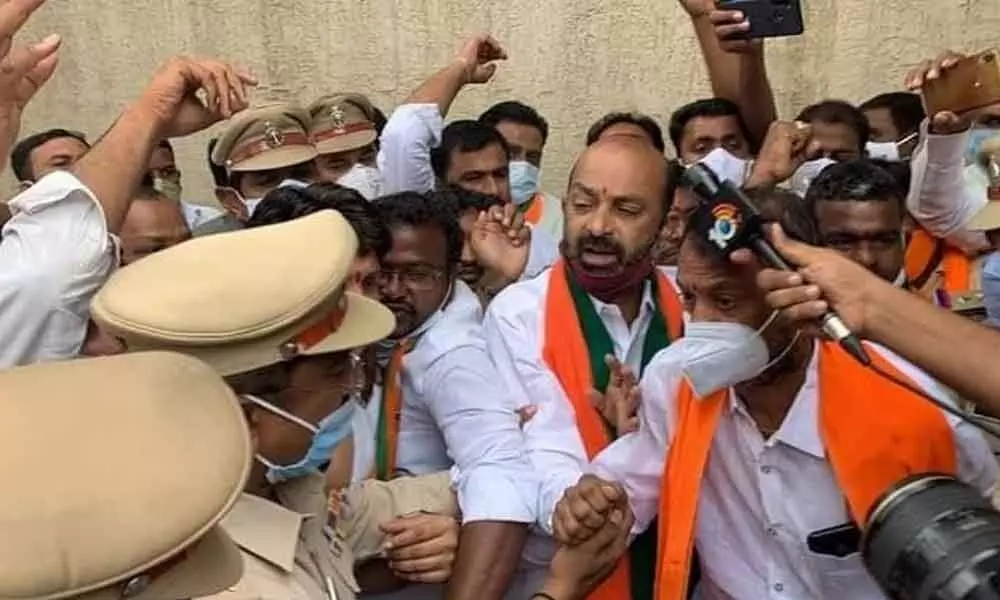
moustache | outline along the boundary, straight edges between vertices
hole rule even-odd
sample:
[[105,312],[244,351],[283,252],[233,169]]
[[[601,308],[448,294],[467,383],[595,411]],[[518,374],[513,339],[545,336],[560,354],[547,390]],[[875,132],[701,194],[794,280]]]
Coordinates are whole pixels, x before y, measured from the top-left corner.
[[412,306],[406,303],[398,302],[387,302],[383,301],[383,305],[395,314],[411,315],[415,312]]
[[579,252],[590,252],[606,254],[614,254],[619,259],[623,259],[625,255],[625,250],[618,242],[609,236],[600,236],[584,235],[579,240],[577,246]]

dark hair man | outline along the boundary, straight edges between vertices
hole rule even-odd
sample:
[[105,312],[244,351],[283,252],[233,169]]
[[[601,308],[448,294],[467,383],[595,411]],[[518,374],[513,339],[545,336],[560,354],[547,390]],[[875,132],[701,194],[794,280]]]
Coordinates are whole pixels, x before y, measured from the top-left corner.
[[83,133],[57,128],[41,132],[25,138],[16,144],[11,153],[11,167],[22,191],[52,171],[67,170],[91,148]]
[[868,121],[870,128],[870,138],[866,145],[868,156],[874,159],[882,159],[890,161],[908,160],[919,143],[920,124],[926,116],[920,95],[908,92],[893,92],[878,95],[861,104],[860,109]]
[[753,157],[749,132],[738,106],[731,101],[723,98],[709,98],[690,103],[676,110],[670,118],[669,134],[678,157],[687,164],[691,164],[705,157],[717,149],[721,149],[738,158],[749,159]]
[[526,223],[543,230],[557,240],[561,238],[563,223],[561,201],[556,197],[540,191],[541,167],[544,149],[549,133],[549,123],[533,108],[518,101],[505,101],[492,106],[480,116],[479,120],[497,129],[507,142],[510,152],[509,172],[508,176],[512,200],[524,214]]
[[870,136],[870,125],[862,112],[849,103],[837,100],[827,100],[809,106],[800,113],[795,120],[810,124],[812,128],[812,139],[817,145],[823,157],[838,161],[857,159],[865,156],[865,148]]
[[816,221],[821,245],[830,247],[851,258],[886,280],[901,285],[905,284],[904,258],[905,242],[903,230],[905,210],[903,197],[893,176],[867,159],[861,159],[833,164],[827,167],[814,179],[807,192],[804,200]]
[[490,597],[499,597],[508,586],[520,556],[529,523],[534,522],[538,483],[525,453],[523,438],[507,391],[489,356],[482,336],[480,299],[457,277],[464,239],[452,204],[440,198],[410,192],[378,199],[372,204],[391,235],[391,248],[383,259],[379,279],[381,301],[396,315],[396,328],[391,337],[395,344],[385,377],[382,416],[401,415],[395,430],[398,439],[384,438],[378,472],[384,478],[399,472],[418,474],[441,471],[455,465],[463,475],[457,489],[464,522],[455,570],[449,589],[471,590],[475,582],[492,591]]

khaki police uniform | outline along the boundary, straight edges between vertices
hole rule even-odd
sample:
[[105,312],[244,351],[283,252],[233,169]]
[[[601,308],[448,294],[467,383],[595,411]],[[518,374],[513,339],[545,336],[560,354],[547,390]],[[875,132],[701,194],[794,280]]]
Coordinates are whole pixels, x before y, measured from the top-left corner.
[[[122,339],[129,350],[166,349],[200,358],[224,376],[242,374],[300,356],[320,355],[368,345],[388,335],[394,327],[393,314],[376,301],[343,290],[359,243],[351,225],[336,211],[323,211],[285,223],[194,239],[148,257],[116,272],[92,301],[92,317],[109,333]],[[244,494],[222,525],[243,552],[246,569],[243,579],[218,597],[231,599],[268,598],[326,600],[354,598],[359,589],[353,575],[355,556],[348,536],[366,549],[385,540],[377,525],[390,518],[416,510],[457,513],[448,477],[380,485],[381,493],[365,492],[351,498],[357,516],[340,519],[328,514],[324,477],[318,474],[271,486],[271,499]],[[434,493],[427,494],[426,485],[434,485]]]
[[243,568],[239,550],[218,525],[240,496],[250,470],[252,450],[243,412],[233,391],[212,368],[193,358],[163,351],[32,365],[0,372],[0,476],[5,485],[0,500],[0,599],[164,600],[198,597],[227,589],[240,579]]
[[360,149],[370,145],[376,141],[377,135],[375,124],[375,108],[365,96],[358,94],[336,94],[323,97],[314,102],[309,108],[311,123],[311,133],[319,154],[335,154]]
[[254,172],[278,169],[306,163],[316,158],[317,152],[310,133],[310,118],[307,110],[292,104],[283,103],[266,105],[244,111],[233,117],[227,124],[211,154],[213,164],[226,167],[229,172]]

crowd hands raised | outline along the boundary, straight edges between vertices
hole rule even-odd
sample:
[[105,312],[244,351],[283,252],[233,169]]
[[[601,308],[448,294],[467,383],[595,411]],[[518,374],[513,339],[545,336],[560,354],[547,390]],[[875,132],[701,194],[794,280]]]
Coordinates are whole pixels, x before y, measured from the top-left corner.
[[[0,566],[0,597],[78,597],[111,588],[121,597],[344,598],[370,596],[568,600],[653,597],[681,598],[693,588],[741,599],[784,589],[805,597],[879,597],[859,562],[832,573],[828,557],[761,568],[837,518],[859,521],[859,492],[833,475],[842,447],[806,466],[774,451],[816,433],[788,432],[795,405],[829,403],[799,390],[807,377],[855,379],[822,338],[817,319],[834,309],[853,332],[885,350],[885,360],[936,396],[943,384],[987,414],[1000,414],[1000,387],[988,362],[1000,345],[998,333],[951,310],[986,291],[989,271],[953,285],[943,253],[974,263],[996,250],[1000,219],[962,180],[968,142],[1000,118],[1000,105],[912,118],[914,97],[886,95],[857,108],[837,101],[813,105],[793,120],[778,119],[759,40],[731,41],[749,26],[739,11],[719,10],[711,0],[684,0],[717,97],[678,110],[669,129],[679,160],[667,162],[660,127],[649,117],[615,112],[592,127],[562,201],[540,192],[537,179],[549,124],[521,103],[501,103],[475,121],[442,122],[464,86],[488,84],[509,52],[488,34],[472,38],[379,126],[377,109],[357,94],[321,99],[310,108],[254,105],[255,76],[221,60],[181,56],[168,60],[94,147],[70,131],[27,148],[27,177],[16,146],[23,109],[55,73],[62,42],[57,35],[23,47],[14,36],[45,0],[0,0],[0,140],[26,190],[13,200],[0,251],[7,291],[0,326],[10,340],[0,351],[3,421],[53,421],[52,412],[21,407],[39,394],[77,395],[105,416],[122,413],[121,394],[105,394],[101,380],[156,412],[168,405],[178,418],[167,427],[137,410],[132,427],[164,462],[198,460],[229,475],[187,494],[198,501],[156,516],[166,524],[152,534],[128,518],[114,544],[135,544],[134,553],[84,552],[82,576],[25,576],[27,562]],[[700,203],[679,181],[683,168],[698,161],[735,183],[760,203],[772,244],[796,270],[765,269],[748,250],[720,260],[692,237],[688,223]],[[783,470],[794,463],[809,471],[803,486],[755,500],[808,520],[803,532],[790,523],[760,523],[756,506],[734,527],[740,547],[718,552],[694,518],[698,502],[718,530],[726,503],[747,489],[720,489],[717,469]],[[53,469],[80,444],[79,471],[109,460],[141,480],[110,491],[140,503],[159,486],[185,486],[182,476],[137,470],[122,445],[136,440],[118,431],[94,440],[86,424],[54,420],[63,445],[43,455]],[[170,140],[199,132],[228,120],[209,152],[222,211],[183,205]],[[997,467],[979,434],[933,421],[960,459],[956,474],[985,493],[995,488]],[[39,486],[0,505],[12,519],[64,521],[26,509],[34,494],[85,497],[95,482],[71,477],[53,488],[7,460],[1,472],[18,488]],[[222,431],[227,407],[245,416],[228,451],[170,444],[184,419],[204,417]],[[717,445],[754,441],[756,457],[730,453],[692,466],[698,426],[696,406],[712,406]],[[957,66],[964,56],[949,52],[916,66],[903,85],[916,93]],[[639,539],[666,532],[683,543],[664,543],[650,573],[635,577]],[[32,152],[65,137],[84,147],[63,163],[47,163]],[[973,157],[991,176],[988,193],[1000,190],[1000,151],[994,159],[987,140]],[[36,249],[37,230],[67,243],[88,242],[67,255]],[[705,470],[710,489],[684,488],[692,469]],[[71,368],[63,358],[124,354]],[[901,440],[928,423],[915,419],[892,432]],[[109,523],[110,506],[89,507],[94,524]],[[833,504],[815,489],[842,484]],[[750,542],[754,527],[783,542]],[[844,427],[825,411],[822,428]],[[202,533],[180,541],[171,528]],[[932,248],[921,264],[918,237]],[[703,555],[692,559],[684,531]],[[11,444],[40,442],[10,434]],[[731,392],[731,415],[720,408]],[[164,384],[185,378],[187,389]]]

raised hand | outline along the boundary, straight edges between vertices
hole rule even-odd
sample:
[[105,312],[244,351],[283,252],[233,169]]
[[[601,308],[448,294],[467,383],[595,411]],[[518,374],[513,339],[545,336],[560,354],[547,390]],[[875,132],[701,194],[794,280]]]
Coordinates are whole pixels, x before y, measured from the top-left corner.
[[[248,106],[248,90],[257,83],[255,78],[222,61],[179,56],[170,60],[158,70],[137,104],[154,119],[161,137],[165,138],[185,136],[202,130],[223,119],[230,117]],[[204,100],[199,96],[199,92],[204,95]]]
[[26,46],[14,45],[14,38],[30,16],[43,4],[45,0],[0,0],[0,154],[7,156],[19,134],[22,115],[25,107],[51,77],[58,63],[58,52],[62,38],[54,34],[47,37],[40,42]]
[[762,51],[763,45],[762,39],[731,39],[731,36],[747,32],[751,27],[743,12],[736,10],[712,10],[708,15],[708,19],[712,24],[720,46],[725,51],[733,53],[758,53]]
[[630,369],[622,364],[616,357],[609,355],[604,358],[611,374],[608,385],[603,395],[598,390],[591,390],[590,395],[592,402],[605,419],[615,430],[618,437],[638,430],[639,420],[637,414],[640,396],[637,379]]
[[613,510],[624,510],[627,506],[627,498],[624,490],[619,484],[602,480],[592,475],[584,475],[577,484],[567,489],[563,497],[558,503],[554,512],[552,525],[555,539],[562,544],[572,546],[585,542],[591,538],[604,527]]
[[519,279],[529,259],[531,229],[524,221],[523,214],[518,212],[512,203],[502,206],[495,205],[479,214],[473,228],[470,240],[471,247],[478,263],[485,271],[482,283],[489,288],[501,287]]
[[[936,58],[924,60],[907,74],[904,80],[904,85],[909,89],[919,93],[927,83],[939,79],[967,56],[950,50],[947,50]],[[987,115],[1000,116],[1000,104],[995,104],[990,106],[959,114],[948,111],[940,112],[929,116],[930,120],[929,132],[936,135],[950,135],[962,132],[968,129],[981,118]]]
[[775,185],[791,177],[804,162],[819,155],[821,150],[818,144],[812,140],[812,130],[810,125],[802,122],[774,121],[770,126],[746,187],[766,187]]
[[507,60],[507,54],[498,41],[488,34],[481,34],[466,41],[459,53],[456,60],[462,63],[465,69],[465,83],[480,84],[488,83],[498,68],[497,61]]

